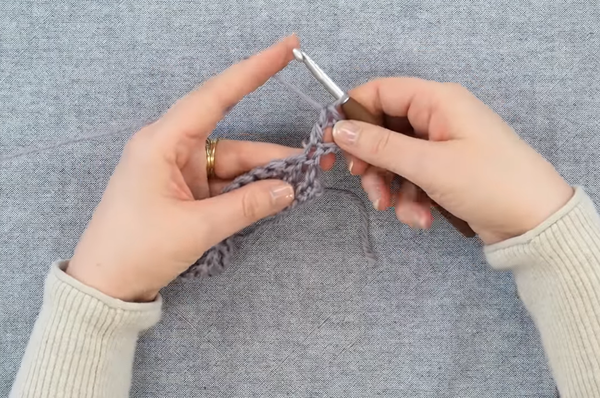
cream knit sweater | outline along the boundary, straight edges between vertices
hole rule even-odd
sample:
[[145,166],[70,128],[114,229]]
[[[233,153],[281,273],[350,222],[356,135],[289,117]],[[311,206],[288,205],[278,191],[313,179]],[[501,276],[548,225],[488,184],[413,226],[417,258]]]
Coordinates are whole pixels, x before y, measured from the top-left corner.
[[[600,397],[600,219],[591,201],[581,189],[577,189],[575,195],[564,207],[538,227],[524,235],[485,248],[487,259],[494,268],[513,271],[520,295],[538,328],[561,397]],[[68,263],[60,262],[53,266],[47,278],[43,305],[28,345],[10,397],[128,397],[135,347],[139,333],[155,324],[159,319],[161,311],[161,297],[152,303],[128,303],[108,297],[68,276],[63,271]]]

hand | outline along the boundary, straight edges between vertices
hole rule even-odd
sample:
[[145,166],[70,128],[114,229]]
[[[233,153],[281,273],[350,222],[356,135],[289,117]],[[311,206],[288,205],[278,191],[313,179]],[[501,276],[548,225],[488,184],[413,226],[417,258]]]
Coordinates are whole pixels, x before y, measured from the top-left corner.
[[[524,233],[534,228],[564,205],[573,196],[573,190],[547,161],[519,138],[503,120],[468,91],[459,85],[408,78],[389,78],[373,81],[355,89],[349,94],[374,113],[387,116],[390,126],[397,125],[406,132],[414,134],[414,138],[378,126],[352,121],[343,121],[336,124],[333,133],[334,141],[354,159],[353,172],[362,176],[362,185],[377,208],[383,209],[395,204],[398,220],[415,227],[428,228],[432,222],[429,200],[418,194],[417,186],[423,189],[428,196],[457,217],[464,219],[486,244],[492,244]],[[389,178],[382,169],[390,171],[406,179],[396,195],[390,189]]]
[[[225,113],[245,95],[258,88],[292,59],[292,49],[300,45],[293,35],[259,54],[235,65],[178,101],[161,119],[137,132],[125,147],[122,157],[92,218],[76,249],[66,272],[84,283],[111,296],[128,301],[149,301],[154,299],[160,290],[198,259],[211,246],[260,219],[279,212],[293,201],[293,188],[282,181],[272,180],[260,181],[223,195],[217,195],[236,176],[276,158],[284,158],[301,152],[301,150],[269,144],[235,141],[220,141],[216,147],[215,164],[216,178],[209,181],[206,174],[205,140]],[[335,159],[327,158],[325,168],[329,168]]]

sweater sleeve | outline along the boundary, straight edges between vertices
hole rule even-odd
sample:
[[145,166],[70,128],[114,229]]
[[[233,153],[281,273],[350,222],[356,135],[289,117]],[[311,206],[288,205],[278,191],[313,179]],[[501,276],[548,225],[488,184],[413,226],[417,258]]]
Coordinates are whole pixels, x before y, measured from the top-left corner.
[[152,303],[128,303],[110,297],[77,281],[64,272],[67,261],[54,263],[46,280],[43,304],[11,392],[11,397],[127,397],[129,393],[135,347],[139,333],[157,323],[160,317],[162,301],[160,297]]
[[562,397],[600,397],[600,218],[591,200],[581,188],[577,188],[574,196],[564,207],[535,229],[521,236],[486,247],[486,258],[495,269],[512,270],[519,294],[537,327],[556,383]]

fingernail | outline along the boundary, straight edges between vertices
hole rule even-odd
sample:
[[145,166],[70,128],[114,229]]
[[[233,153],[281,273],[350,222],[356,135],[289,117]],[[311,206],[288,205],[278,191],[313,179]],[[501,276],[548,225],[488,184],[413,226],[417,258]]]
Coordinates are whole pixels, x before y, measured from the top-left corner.
[[334,140],[339,143],[344,143],[348,145],[352,145],[357,142],[358,134],[358,126],[350,121],[342,121],[335,124],[333,131]]
[[294,191],[291,186],[287,184],[282,184],[284,185],[279,185],[271,189],[271,194],[274,205],[287,204],[291,201],[290,200],[294,198]]
[[373,206],[375,210],[379,210],[379,207],[380,199],[378,199],[373,202]]
[[351,174],[353,174],[352,171],[354,163],[354,161],[352,160],[350,160],[348,165],[348,169]]
[[368,197],[371,202],[372,202],[373,206],[376,210],[379,210],[379,206],[381,198],[381,193],[379,188],[377,187],[373,187],[375,188],[369,188],[367,191]]

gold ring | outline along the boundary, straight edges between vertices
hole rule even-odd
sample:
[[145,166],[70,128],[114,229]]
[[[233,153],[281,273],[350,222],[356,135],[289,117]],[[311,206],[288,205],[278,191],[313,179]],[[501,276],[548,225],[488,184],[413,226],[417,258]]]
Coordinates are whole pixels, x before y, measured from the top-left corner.
[[206,146],[206,166],[207,178],[211,178],[215,177],[215,158],[216,148],[219,138],[213,139],[207,138],[205,148]]

